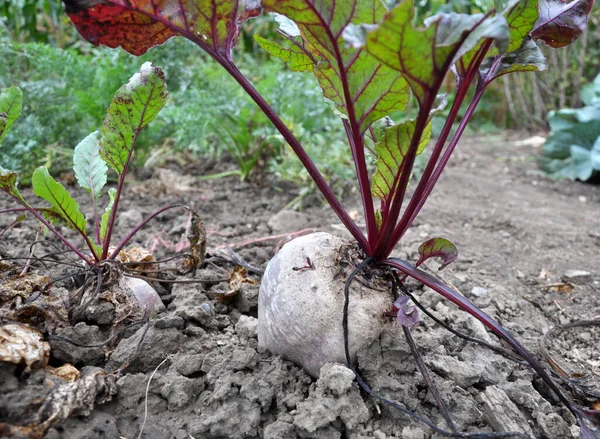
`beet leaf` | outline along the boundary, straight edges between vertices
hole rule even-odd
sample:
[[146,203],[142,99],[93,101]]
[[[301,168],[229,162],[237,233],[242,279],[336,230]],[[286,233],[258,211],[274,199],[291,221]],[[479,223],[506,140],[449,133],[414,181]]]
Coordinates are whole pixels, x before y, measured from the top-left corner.
[[436,257],[442,258],[443,263],[438,269],[441,270],[454,261],[458,255],[458,251],[455,245],[447,239],[443,238],[432,238],[421,244],[418,250],[420,257],[416,264],[417,267],[429,258]]
[[109,201],[105,209],[105,213],[101,216],[100,234],[100,238],[103,242],[106,237],[108,226],[111,214],[113,209],[116,196],[116,192],[117,192],[115,188],[112,188],[107,191],[109,197]]
[[0,166],[0,189],[9,195],[19,200],[23,200],[24,201],[18,189],[18,174],[15,172],[6,169]]
[[275,42],[270,41],[255,33],[254,37],[255,41],[269,54],[283,61],[292,71],[299,72],[312,72],[316,63],[297,40],[290,36],[291,41],[289,47],[285,47]]
[[[383,137],[381,141],[375,144],[375,149],[377,154],[376,173],[373,178],[372,185],[372,191],[373,195],[381,199],[384,204],[389,203],[395,191],[396,176],[401,172],[403,161],[407,154],[409,146],[415,132],[415,121],[411,120],[385,129]],[[431,125],[429,122],[420,140],[416,154],[420,154],[425,149],[431,138]]]
[[307,50],[317,62],[314,72],[323,90],[324,96],[333,102],[338,110],[348,117],[352,130],[362,135],[373,122],[395,111],[405,109],[409,96],[407,84],[400,74],[378,61],[361,48],[356,48],[347,38],[349,30],[361,25],[372,25],[377,23],[386,11],[380,0],[355,0],[331,3],[312,0],[264,0],[263,4],[267,9],[284,15],[296,23]]
[[495,37],[499,33],[504,34],[502,46],[508,43],[508,31],[506,23],[501,17],[488,17],[481,14],[470,15],[460,14],[439,14],[427,20],[425,29],[415,29],[412,24],[414,16],[414,10],[411,2],[405,1],[387,14],[376,30],[367,35],[366,50],[382,62],[404,75],[422,108],[434,100],[447,71],[455,61],[478,44],[481,38],[491,35]]
[[78,203],[71,196],[61,183],[57,182],[49,173],[47,167],[39,167],[33,172],[32,179],[32,185],[34,193],[39,197],[47,201],[51,204],[54,211],[58,213],[67,224],[73,229],[84,235],[86,234],[87,220],[81,211]]
[[168,95],[162,72],[157,67],[152,67],[150,63],[146,63],[128,82],[117,91],[108,110],[101,132],[100,145],[100,156],[121,177],[126,170],[127,165],[131,157],[132,151],[140,131],[153,119],[164,106]]
[[238,23],[261,12],[259,2],[251,0],[245,2],[236,0],[186,0],[177,2],[160,0],[114,0],[108,1],[64,0],[67,13],[83,37],[95,45],[102,44],[113,48],[121,46],[125,50],[135,55],[141,55],[152,47],[163,43],[170,38],[177,35],[183,35],[203,46],[208,51],[222,56],[227,59],[231,59],[231,49],[236,44],[238,35]]
[[119,176],[118,188],[114,198],[111,202],[111,212],[107,227],[102,257],[103,259],[107,257],[112,231],[114,227],[117,209],[125,178],[137,139],[141,131],[149,122],[153,120],[166,103],[168,95],[163,72],[157,67],[153,66],[148,62],[123,86],[116,92],[109,108],[101,130],[100,147],[100,156]]
[[0,92],[0,144],[1,144],[10,128],[16,119],[21,115],[22,107],[22,101],[23,95],[21,90],[17,87],[11,87]]
[[106,185],[108,168],[106,164],[100,156],[99,135],[101,134],[97,131],[88,136],[79,143],[74,150],[73,163],[73,168],[77,180],[80,186],[86,190],[92,196],[93,200],[97,200],[101,195],[103,187]]
[[567,4],[562,0],[539,0],[539,17],[531,33],[532,38],[536,39],[540,39],[553,48],[560,48],[568,45],[580,37],[587,25],[588,17],[595,0],[575,0]]

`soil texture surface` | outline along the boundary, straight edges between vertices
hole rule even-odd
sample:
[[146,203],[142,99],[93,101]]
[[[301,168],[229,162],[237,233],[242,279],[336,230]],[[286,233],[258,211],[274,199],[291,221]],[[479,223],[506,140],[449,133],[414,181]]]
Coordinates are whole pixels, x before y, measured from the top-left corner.
[[[173,160],[154,170],[140,170],[124,191],[114,243],[154,210],[174,202],[188,205],[198,213],[206,230],[206,260],[192,273],[189,258],[167,259],[191,251],[186,237],[194,226],[188,211],[177,207],[156,218],[134,236],[125,264],[105,269],[101,286],[53,236],[42,233],[31,218],[15,222],[19,213],[0,214],[0,356],[0,412],[0,437],[66,439],[200,439],[241,438],[422,439],[443,437],[426,425],[366,395],[344,364],[326,364],[315,379],[287,360],[274,356],[258,346],[257,305],[261,276],[270,258],[292,237],[321,230],[349,238],[339,220],[317,195],[307,197],[304,211],[283,209],[300,193],[294,186],[240,181],[234,177],[202,181],[193,177],[231,169],[230,162],[179,163]],[[460,249],[457,260],[440,272],[435,261],[427,262],[428,271],[442,278],[506,328],[546,366],[564,392],[590,409],[600,410],[600,185],[548,180],[535,166],[539,148],[514,136],[468,137],[462,142],[420,216],[392,255],[415,263],[419,245],[431,237],[446,237]],[[483,346],[463,340],[424,315],[411,334],[458,432],[518,432],[529,438],[577,438],[580,432],[573,416],[529,367],[511,360]],[[401,325],[392,317],[378,340],[358,354],[357,367],[373,391],[449,431],[438,405],[416,365]],[[416,299],[447,326],[497,346],[503,344],[477,321],[419,283],[406,282]],[[364,224],[356,192],[343,200],[353,219]],[[122,275],[120,267],[147,280],[155,289],[146,292],[147,284]],[[85,213],[91,211],[84,192],[74,190]],[[0,209],[14,208],[7,196],[0,196]],[[149,295],[141,302],[132,298],[133,291]],[[37,206],[30,191],[22,190],[28,201]],[[59,227],[64,234],[78,241],[72,231]]]

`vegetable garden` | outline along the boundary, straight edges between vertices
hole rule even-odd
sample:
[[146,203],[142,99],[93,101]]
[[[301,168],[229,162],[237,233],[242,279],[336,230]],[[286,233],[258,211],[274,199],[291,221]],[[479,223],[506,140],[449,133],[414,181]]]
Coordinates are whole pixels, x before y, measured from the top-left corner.
[[[62,113],[64,137],[82,137],[70,155],[61,146],[44,152],[48,166],[38,166],[22,157],[40,158],[38,120],[26,113],[35,110],[35,81],[5,88],[0,97],[0,139],[10,143],[0,170],[0,188],[4,193],[0,229],[0,356],[4,386],[0,400],[0,433],[8,437],[400,437],[600,437],[599,318],[600,190],[592,184],[551,179],[542,174],[522,133],[469,137],[468,127],[488,91],[507,76],[547,70],[545,51],[569,46],[585,35],[594,1],[523,0],[451,7],[376,0],[347,2],[279,1],[172,1],[67,0],[64,9],[80,35],[99,50],[78,39],[79,51],[23,44],[5,71],[13,76],[19,53],[47,54],[45,62],[56,67],[80,60],[80,50],[97,53],[99,66],[113,55],[124,57],[113,71],[120,75],[137,61],[112,49],[143,57],[141,67],[107,100],[105,87],[83,77],[73,78],[73,88],[37,87],[40,91],[90,109],[80,125],[102,113],[103,121],[86,135]],[[581,89],[583,108],[558,110],[550,115],[551,134],[543,148],[542,168],[553,176],[593,181],[600,169],[597,80]],[[204,154],[199,161],[174,145],[189,142]],[[164,72],[152,54],[171,67]],[[72,171],[62,174],[72,157]],[[176,90],[169,96],[171,76]]]

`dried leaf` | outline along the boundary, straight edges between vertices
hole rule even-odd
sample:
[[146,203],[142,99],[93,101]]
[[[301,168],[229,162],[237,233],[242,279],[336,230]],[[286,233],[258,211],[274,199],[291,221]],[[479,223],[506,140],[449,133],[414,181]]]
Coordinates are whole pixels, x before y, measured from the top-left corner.
[[[153,278],[157,277],[157,271],[160,267],[158,263],[151,263],[156,261],[150,251],[140,246],[132,246],[128,248],[121,250],[116,257],[117,261],[127,265],[128,270],[136,271],[138,274]],[[109,250],[109,254],[117,248],[112,246]]]
[[69,382],[75,382],[80,379],[80,374],[79,370],[72,365],[67,363],[57,368],[50,366],[46,366],[45,371],[47,373],[57,377],[64,381]]
[[1,437],[12,436],[26,437],[30,439],[39,439],[43,438],[48,429],[63,422],[73,414],[88,416],[96,405],[104,403],[111,400],[113,395],[117,394],[116,376],[107,374],[99,368],[88,368],[88,372],[77,381],[63,384],[52,389],[40,404],[30,408],[27,412],[31,413],[21,425],[15,425],[0,423],[0,433]]
[[193,270],[204,265],[206,254],[206,231],[203,223],[200,217],[196,212],[192,210],[191,213],[192,216],[190,229],[187,237],[189,241],[193,259],[193,266],[191,267]]
[[0,361],[18,364],[24,364],[26,373],[45,367],[48,362],[50,354],[50,345],[44,341],[42,334],[38,331],[25,325],[17,324],[11,324],[0,327]]

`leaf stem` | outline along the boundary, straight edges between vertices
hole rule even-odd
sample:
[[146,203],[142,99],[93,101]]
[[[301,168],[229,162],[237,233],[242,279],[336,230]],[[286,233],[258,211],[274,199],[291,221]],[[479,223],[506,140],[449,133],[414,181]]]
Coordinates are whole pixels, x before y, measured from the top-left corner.
[[[16,201],[23,205],[25,210],[29,211],[32,215],[46,227],[65,245],[73,251],[73,252],[90,266],[94,266],[94,262],[78,249],[66,238],[48,221],[37,210],[31,206],[21,198],[11,195]],[[92,254],[97,262],[98,259],[92,249]],[[21,209],[7,209],[7,211],[18,211]]]
[[356,123],[351,124],[346,120],[344,120],[344,125],[350,146],[356,173],[358,180],[367,230],[367,235],[369,243],[373,249],[377,244],[379,235],[375,218],[373,199],[371,195],[371,185],[366,164],[364,138],[358,131],[358,127]]
[[[427,200],[440,177],[442,172],[446,166],[456,146],[460,140],[465,129],[473,115],[476,108],[483,95],[484,88],[482,88],[477,90],[458,127],[456,132],[452,138],[438,165],[435,169],[432,176],[427,183],[422,195],[418,198],[417,203],[408,221],[406,228],[410,227],[410,226]],[[399,232],[398,241],[404,232]]]
[[151,220],[162,213],[170,209],[180,207],[184,207],[191,210],[188,206],[181,204],[171,204],[160,209],[154,212],[146,218],[130,231],[124,239],[119,243],[115,249],[107,259],[114,260],[118,254],[123,248],[132,238],[135,234]]
[[411,142],[395,180],[392,190],[394,195],[390,205],[388,214],[383,219],[379,240],[374,255],[378,259],[382,259],[386,257],[385,251],[390,240],[400,212],[404,199],[417,153],[418,146],[424,131],[427,125],[430,111],[434,100],[428,97],[424,105],[420,108]]
[[387,246],[384,254],[388,256],[411,225],[423,206],[438,180],[463,132],[470,120],[482,96],[485,87],[478,86],[476,93],[460,123],[458,128],[441,160],[440,165],[436,168],[438,161],[461,106],[465,99],[468,91],[479,72],[479,68],[494,41],[489,39],[477,53],[463,77],[458,73],[458,88],[456,97],[450,111],[425,170],[410,201]]
[[[123,189],[125,180],[128,170],[139,135],[143,127],[144,119],[148,104],[148,102],[144,107],[139,118],[140,122],[136,129],[133,137],[131,146],[129,149],[127,158],[123,166],[123,169],[119,176],[119,180],[116,194],[109,220],[104,241],[102,244],[102,254],[101,259],[103,260],[107,258],[112,235],[116,220],[116,214],[118,210],[118,206]],[[155,83],[149,95],[151,97],[154,91]]]
[[295,153],[311,177],[318,188],[341,221],[361,247],[367,254],[371,254],[371,247],[365,236],[361,230],[351,218],[322,175],[308,155],[300,143],[285,124],[266,101],[234,64],[223,59],[213,53],[207,52],[218,62],[223,66],[226,70],[242,87],[246,92],[255,102],[282,135]]
[[438,279],[407,262],[400,259],[391,258],[379,262],[380,265],[386,265],[398,270],[412,277],[435,291],[451,302],[455,304],[462,310],[473,316],[499,337],[504,340],[531,366],[558,397],[576,416],[577,410],[573,403],[569,400],[549,376],[544,368],[509,332],[487,314],[478,308],[466,298],[448,286]]

